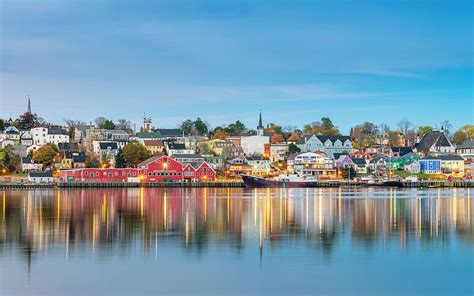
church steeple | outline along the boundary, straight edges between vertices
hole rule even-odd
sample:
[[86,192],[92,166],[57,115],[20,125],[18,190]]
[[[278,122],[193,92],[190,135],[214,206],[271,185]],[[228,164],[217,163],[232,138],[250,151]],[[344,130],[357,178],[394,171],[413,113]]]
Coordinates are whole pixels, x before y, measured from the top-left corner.
[[264,128],[263,124],[261,111],[260,110],[259,117],[259,123],[257,127],[257,135],[259,136],[263,136],[264,132]]
[[30,95],[28,95],[28,106],[27,111],[28,113],[32,113],[31,106]]

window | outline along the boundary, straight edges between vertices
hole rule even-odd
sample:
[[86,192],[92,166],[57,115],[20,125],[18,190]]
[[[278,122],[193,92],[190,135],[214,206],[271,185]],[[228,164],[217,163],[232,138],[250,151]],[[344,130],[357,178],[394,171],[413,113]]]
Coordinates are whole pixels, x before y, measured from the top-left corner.
[[[90,177],[94,177],[94,173],[92,173],[91,172]],[[86,174],[87,176],[87,173]]]
[[147,173],[149,174],[147,175],[152,176],[152,173],[150,172]]

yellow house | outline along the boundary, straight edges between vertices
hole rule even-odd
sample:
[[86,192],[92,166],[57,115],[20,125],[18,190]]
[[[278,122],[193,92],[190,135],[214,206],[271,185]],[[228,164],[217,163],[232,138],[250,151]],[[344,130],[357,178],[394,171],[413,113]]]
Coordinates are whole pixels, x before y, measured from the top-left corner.
[[455,177],[463,177],[464,175],[465,169],[464,164],[464,160],[461,156],[455,155],[450,155],[446,156],[441,156],[439,157],[441,161],[441,170],[443,174],[447,175],[451,175]]

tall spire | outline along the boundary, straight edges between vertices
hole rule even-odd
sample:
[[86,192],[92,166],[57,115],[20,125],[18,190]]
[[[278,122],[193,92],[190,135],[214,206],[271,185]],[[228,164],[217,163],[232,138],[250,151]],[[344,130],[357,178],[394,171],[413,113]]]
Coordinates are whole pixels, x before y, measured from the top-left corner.
[[262,128],[262,129],[264,128],[262,120],[262,116],[261,111],[260,109],[259,119],[259,123],[257,128],[259,129]]
[[31,107],[30,95],[28,95],[28,105],[27,112],[30,113],[32,112]]
[[263,126],[261,110],[260,109],[259,119],[259,123],[257,127],[257,135],[259,136],[263,136],[264,134],[264,126]]

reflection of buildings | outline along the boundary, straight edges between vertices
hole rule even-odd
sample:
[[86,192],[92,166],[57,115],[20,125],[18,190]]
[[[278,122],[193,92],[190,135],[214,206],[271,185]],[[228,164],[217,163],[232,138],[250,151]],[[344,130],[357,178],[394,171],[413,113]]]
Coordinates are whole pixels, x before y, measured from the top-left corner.
[[[237,189],[214,188],[160,189],[140,188],[115,190],[13,191],[2,192],[2,212],[0,228],[0,255],[9,245],[34,252],[43,252],[50,248],[64,249],[65,257],[84,248],[100,253],[113,247],[126,248],[141,242],[146,253],[150,253],[159,244],[172,242],[187,248],[198,250],[208,247],[210,243],[230,247],[277,247],[282,244],[301,240],[308,246],[328,251],[345,236],[350,235],[353,241],[369,244],[379,241],[394,241],[404,246],[413,241],[444,242],[459,234],[464,239],[474,242],[474,229],[471,214],[473,208],[469,190],[437,191],[376,191],[379,189],[356,189],[346,193],[339,189]],[[422,199],[419,194],[430,194]]]

